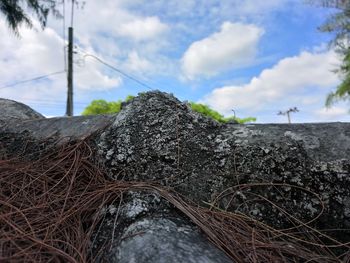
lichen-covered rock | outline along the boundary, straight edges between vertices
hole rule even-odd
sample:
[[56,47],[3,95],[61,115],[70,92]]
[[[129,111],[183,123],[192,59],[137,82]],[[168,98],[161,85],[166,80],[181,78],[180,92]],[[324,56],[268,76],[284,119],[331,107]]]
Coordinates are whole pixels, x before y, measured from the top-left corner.
[[[110,178],[131,181],[155,182],[171,188],[200,205],[216,206],[224,210],[244,213],[273,227],[283,229],[307,224],[318,229],[344,229],[341,231],[329,232],[339,240],[350,241],[350,123],[288,124],[260,124],[253,125],[221,124],[192,111],[186,103],[182,103],[172,96],[162,92],[149,92],[139,96],[124,105],[120,113],[114,116],[103,116],[47,119],[10,121],[0,127],[0,158],[8,158],[19,153],[28,154],[47,148],[47,142],[52,140],[51,146],[58,141],[79,140],[93,134],[96,145],[91,145],[91,149],[98,151],[98,161],[102,163]],[[125,199],[123,205],[112,204],[104,210],[105,217],[92,242],[98,247],[105,242],[114,243],[102,256],[122,262],[144,256],[156,260],[152,255],[164,255],[159,248],[160,243],[152,243],[153,237],[170,236],[162,241],[172,249],[175,245],[175,239],[181,243],[185,239],[188,246],[194,246],[193,255],[204,254],[198,262],[212,262],[212,255],[218,255],[191,223],[166,202],[153,195],[130,193]],[[153,244],[152,253],[147,250],[142,250],[142,244]],[[153,234],[137,235],[149,229]],[[191,229],[188,235],[178,229]],[[294,229],[299,231],[310,230],[305,227]],[[213,254],[199,251],[207,250],[206,246]],[[201,245],[196,248],[193,242]],[[131,250],[136,246],[138,250]]]
[[216,150],[219,154],[224,146],[222,142],[216,140],[220,124],[192,111],[187,104],[182,104],[173,96],[163,93],[156,92],[154,93],[146,93],[134,99],[123,107],[122,111],[118,114],[113,124],[103,133],[98,143],[100,155],[112,177],[122,179],[131,180],[156,181],[166,185],[174,186],[192,194],[194,199],[207,201],[214,189],[221,188],[225,178],[221,176],[216,176],[217,171],[213,174],[221,157],[214,155]]
[[97,142],[100,157],[108,171],[111,178],[118,179],[144,181],[156,181],[171,187],[200,204],[216,202],[221,208],[246,213],[277,228],[286,228],[308,222],[318,217],[317,225],[326,228],[349,228],[350,168],[350,123],[314,124],[296,124],[292,125],[278,124],[244,125],[231,124],[223,125],[191,111],[186,103],[182,103],[172,96],[161,92],[149,92],[137,97],[123,107],[122,111],[117,115],[112,125],[104,131]]

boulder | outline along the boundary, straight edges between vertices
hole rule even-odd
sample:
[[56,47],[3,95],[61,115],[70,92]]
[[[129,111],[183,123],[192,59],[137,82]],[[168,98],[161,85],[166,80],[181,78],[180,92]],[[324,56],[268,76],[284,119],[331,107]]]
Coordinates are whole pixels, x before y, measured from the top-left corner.
[[11,100],[0,98],[0,113],[1,111],[0,120],[0,124],[9,120],[18,119],[16,120],[21,120],[40,119],[45,117],[28,106],[22,103],[21,103]]
[[[181,102],[171,95],[155,91],[142,94],[123,105],[121,112],[116,115],[45,119],[0,123],[0,153],[5,152],[3,159],[18,155],[29,156],[31,160],[41,156],[32,156],[33,149],[52,149],[60,142],[78,141],[90,137],[89,141],[95,162],[102,166],[110,180],[156,184],[175,192],[196,205],[220,211],[243,214],[278,231],[289,229],[303,231],[330,229],[343,229],[329,234],[340,241],[350,241],[350,123],[278,124],[257,124],[241,125],[232,123],[222,124],[192,111],[188,104]],[[154,191],[138,191],[134,189],[121,199],[111,203],[97,212],[103,218],[93,234],[91,250],[99,262],[229,262],[227,254],[218,249],[204,234],[203,227],[199,227],[177,208]]]
[[[112,124],[104,130],[97,142],[99,155],[111,178],[138,181],[159,182],[163,185],[172,188],[197,203],[214,205],[229,211],[241,212],[277,228],[287,228],[293,225],[311,221],[317,217],[317,226],[324,228],[350,228],[350,123],[286,124],[252,124],[248,125],[228,124],[221,124],[192,111],[186,103],[182,103],[172,96],[161,92],[150,92],[137,97],[127,104],[117,116]],[[295,220],[291,222],[289,214],[293,214]]]
[[112,204],[104,208],[101,212],[104,216],[99,228],[96,231],[93,240],[93,255],[102,255],[94,262],[121,263],[137,262],[152,263],[173,263],[182,262],[195,263],[199,262],[204,263],[228,263],[233,261],[216,247],[212,245],[198,227],[193,224],[182,214],[175,209],[171,204],[154,192],[138,192],[130,191],[123,198],[122,205]]

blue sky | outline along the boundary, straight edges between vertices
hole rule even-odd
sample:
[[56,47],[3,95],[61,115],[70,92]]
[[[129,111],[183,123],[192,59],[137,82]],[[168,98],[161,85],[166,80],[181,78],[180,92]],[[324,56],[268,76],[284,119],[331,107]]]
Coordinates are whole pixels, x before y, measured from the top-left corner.
[[[126,73],[135,77],[153,88],[172,93],[179,99],[205,103],[227,116],[232,114],[232,108],[238,117],[255,116],[258,123],[286,122],[287,118],[276,113],[296,106],[301,111],[292,115],[292,122],[350,121],[349,103],[340,103],[327,110],[324,106],[325,96],[336,87],[340,80],[333,71],[339,63],[339,57],[327,45],[332,36],[316,30],[334,10],[307,5],[304,0],[210,0],[155,0],[151,1],[137,0],[108,0],[104,1],[88,0],[83,8],[75,8],[74,23],[76,50],[74,68],[74,112],[77,116],[94,99],[116,100],[125,98],[129,94],[135,95],[148,90],[84,54],[93,54]],[[4,19],[0,15],[0,97],[21,101],[47,116],[62,116],[65,112],[66,90],[66,74],[53,75],[46,79],[6,88],[1,87],[23,80],[59,71],[64,70],[64,48],[63,21],[50,17],[48,26],[43,32],[37,23],[34,29],[21,28],[21,39],[8,30]],[[70,2],[66,2],[66,28],[70,23]]]

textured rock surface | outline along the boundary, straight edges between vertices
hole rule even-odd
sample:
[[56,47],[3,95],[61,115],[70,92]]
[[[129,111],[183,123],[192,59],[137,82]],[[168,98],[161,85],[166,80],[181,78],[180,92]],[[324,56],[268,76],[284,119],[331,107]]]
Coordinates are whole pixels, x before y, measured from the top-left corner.
[[12,100],[4,99],[0,98],[0,113],[1,111],[0,120],[0,124],[1,124],[9,120],[17,119],[18,120],[24,120],[37,119],[44,118],[44,116],[37,112],[32,109],[26,105],[23,104]]
[[9,133],[18,134],[25,132],[29,133],[34,139],[39,140],[51,138],[55,137],[61,139],[65,138],[70,139],[83,139],[88,136],[110,125],[115,117],[114,115],[100,115],[98,116],[89,116],[67,117],[59,117],[47,119],[33,120],[29,120],[24,122],[20,122],[11,120],[8,122],[0,126],[0,131]]
[[[225,188],[227,196],[219,201],[221,208],[246,213],[275,227],[285,228],[301,222],[296,221],[291,224],[286,212],[303,222],[307,222],[320,215],[318,226],[326,228],[350,228],[349,200],[350,196],[350,123],[298,124],[289,125],[280,124],[240,125],[232,124],[222,125],[191,111],[188,106],[170,95],[158,92],[151,92],[138,97],[128,103],[116,117],[113,124],[102,134],[98,142],[99,153],[112,178],[117,179],[149,181],[160,180],[163,185],[174,187],[177,191],[202,204],[212,202]],[[249,187],[233,188],[242,184],[249,184]],[[325,210],[321,211],[323,203]],[[283,207],[284,211],[277,207]]]
[[178,213],[175,210],[169,203],[154,193],[138,192],[129,192],[123,199],[123,203],[108,206],[102,212],[104,218],[100,227],[95,233],[94,244],[94,255],[102,249],[101,257],[96,259],[95,262],[121,263],[138,262],[167,263],[187,262],[190,263],[224,263],[232,262],[224,253],[209,243],[207,239],[199,230],[199,229]]
[[59,118],[40,119],[20,121],[18,119],[5,116],[8,119],[2,124],[0,120],[0,159],[6,157],[31,155],[46,148],[50,148],[62,143],[83,139],[93,134],[110,125],[115,117],[112,115],[102,115],[98,116],[65,117]]
[[[151,182],[156,181],[173,188],[187,197],[202,205],[214,202],[223,209],[245,213],[274,227],[285,228],[318,219],[310,224],[320,229],[350,229],[350,123],[294,124],[266,124],[254,125],[220,124],[191,111],[188,105],[167,94],[158,92],[150,92],[137,97],[126,104],[118,115],[110,116],[63,118],[17,121],[9,120],[0,124],[0,156],[10,155],[33,151],[27,143],[43,149],[47,144],[40,145],[44,141],[53,140],[82,139],[97,131],[95,138],[99,159],[105,166],[110,178]],[[190,254],[204,256],[200,260],[183,262],[215,262],[216,257],[225,263],[225,256],[210,245],[197,229],[170,206],[155,195],[149,195],[130,193],[115,218],[117,207],[112,205],[104,210],[105,219],[95,237],[94,245],[97,250],[107,242],[112,242],[112,248],[104,251],[105,258],[129,263],[128,259],[145,256],[145,262],[157,262],[152,254],[162,256],[164,245],[169,251],[176,246],[177,254],[182,255],[187,259],[187,248],[194,247]],[[350,241],[349,231],[338,231],[337,238]],[[153,245],[147,250],[142,250],[142,243]],[[152,243],[154,239],[166,238],[161,242]],[[291,223],[289,214],[295,218]],[[135,246],[140,249],[132,250]]]

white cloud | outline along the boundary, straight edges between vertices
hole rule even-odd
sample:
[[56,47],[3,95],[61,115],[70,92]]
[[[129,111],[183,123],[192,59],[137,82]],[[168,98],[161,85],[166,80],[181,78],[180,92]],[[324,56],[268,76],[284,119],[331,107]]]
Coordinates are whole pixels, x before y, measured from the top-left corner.
[[222,24],[220,32],[217,32],[201,40],[192,43],[183,56],[182,61],[182,66],[183,72],[188,79],[193,79],[202,75],[207,76],[212,76],[224,70],[231,68],[237,68],[247,66],[253,62],[257,52],[257,44],[264,31],[264,30],[252,24],[247,24],[226,22]]
[[341,107],[342,106],[334,106],[331,108],[325,108],[319,109],[314,111],[315,119],[319,120],[320,121],[328,121],[336,119],[339,119],[344,118],[342,119],[348,118],[349,120],[349,108],[345,106]]
[[48,73],[64,69],[63,56],[63,40],[50,28],[42,32],[37,31],[26,28],[21,28],[21,38],[17,38],[7,27],[3,19],[0,18],[0,34],[2,37],[0,44],[0,68],[6,71],[0,70],[0,78],[2,83],[30,77],[34,75]]
[[111,77],[105,74],[101,71],[102,65],[97,61],[88,57],[85,58],[85,62],[82,67],[75,66],[75,72],[74,76],[77,87],[80,89],[92,91],[112,89],[113,88],[118,87],[122,84],[122,80],[119,76],[117,77]]
[[320,53],[301,52],[298,56],[290,57],[281,60],[272,68],[263,70],[259,76],[252,78],[250,82],[244,85],[236,86],[227,86],[215,89],[204,98],[205,102],[221,112],[228,113],[232,108],[239,109],[254,109],[271,108],[271,105],[283,104],[288,106],[298,106],[288,104],[297,102],[301,103],[305,102],[310,103],[318,89],[328,90],[336,85],[339,81],[338,76],[332,71],[339,62],[338,58],[334,51],[329,51]]
[[[0,20],[0,34],[2,37],[0,43],[0,87],[47,74],[64,70],[64,61],[63,56],[64,48],[64,40],[52,28],[47,27],[43,32],[35,21],[35,29],[29,29],[25,27],[20,28],[20,38],[16,37],[7,27],[2,17]],[[35,101],[35,103],[48,105],[50,101],[60,102],[65,101],[66,95],[66,76],[63,72],[62,74],[50,76],[39,81],[25,83],[17,86],[0,89],[0,97],[8,98],[29,103]],[[74,63],[74,92],[77,98],[87,90],[105,90],[117,87],[121,84],[121,77],[111,77],[104,73],[104,66],[93,61],[88,61],[84,67],[80,67]]]
[[168,26],[160,21],[158,17],[148,17],[136,19],[134,19],[131,21],[120,25],[120,29],[118,31],[120,35],[124,36],[129,37],[137,41],[144,40],[146,40],[154,38],[163,33],[168,29]]
[[[140,15],[124,7],[131,1],[119,0],[107,0],[102,4],[98,1],[89,1],[83,9],[76,10],[74,22],[74,36],[75,44],[88,53],[96,55],[111,64],[126,71],[142,71],[143,76],[155,71],[152,66],[157,63],[157,70],[162,68],[158,65],[167,59],[158,53],[166,44],[168,25],[162,23],[158,17],[154,16]],[[36,29],[21,28],[21,38],[16,38],[9,30],[4,20],[0,17],[0,87],[20,81],[64,69],[63,50],[64,43],[62,31],[63,20],[49,17],[48,26],[43,32],[39,25]],[[85,62],[81,63],[79,55],[74,55],[75,61],[80,63],[74,64],[74,97],[76,104],[84,102],[85,106],[92,99],[105,96],[109,90],[121,86],[123,77],[89,57],[85,58]],[[64,102],[66,98],[66,77],[64,73],[38,82],[33,82],[12,88],[0,89],[0,96],[28,103],[34,102],[41,105],[43,100]],[[70,16],[69,12],[70,8],[66,8],[66,26],[68,26]],[[113,92],[114,99],[118,99],[118,93]]]
[[[132,59],[134,67],[137,59],[152,61],[152,64],[158,68],[163,66],[162,61],[167,58],[163,53],[170,45],[168,41],[170,25],[164,22],[157,16],[158,12],[153,12],[149,13],[140,11],[143,5],[136,0],[105,0],[102,5],[99,1],[88,1],[82,10],[75,12],[74,28],[76,43],[82,49],[90,53],[92,50],[111,64],[123,70],[127,71],[130,69],[123,66],[131,66],[130,63]],[[49,25],[54,27],[57,33],[62,31],[62,20],[51,20]],[[149,67],[149,72],[143,72],[146,76],[156,72],[153,67]],[[133,52],[137,52],[138,58],[132,54]],[[142,68],[146,71],[146,67],[143,64]],[[171,60],[174,65],[177,61]],[[66,17],[70,17],[68,11]],[[130,7],[135,4],[133,8]]]
[[129,70],[138,73],[142,73],[152,71],[153,67],[150,61],[149,61],[145,58],[141,58],[139,55],[137,51],[134,50],[128,54],[128,58],[126,62],[125,67]]

